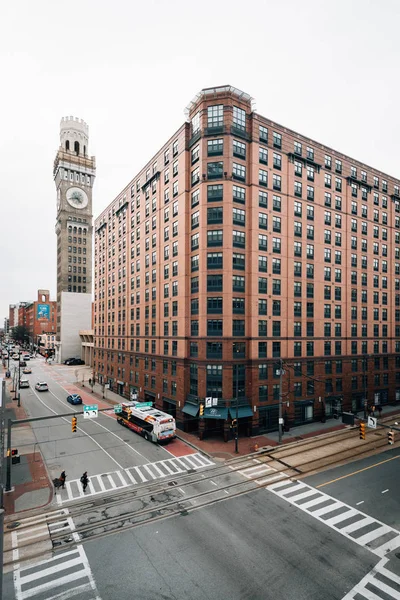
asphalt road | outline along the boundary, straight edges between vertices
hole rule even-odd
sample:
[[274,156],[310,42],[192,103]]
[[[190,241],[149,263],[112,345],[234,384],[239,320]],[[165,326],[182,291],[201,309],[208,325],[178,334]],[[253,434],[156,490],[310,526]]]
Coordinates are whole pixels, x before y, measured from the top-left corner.
[[112,600],[116,598],[177,599],[203,600],[207,599],[254,600],[321,600],[340,599],[377,561],[367,552],[356,548],[346,540],[303,515],[292,518],[290,508],[263,490],[176,518],[107,538],[98,543],[85,545],[85,550],[95,576],[97,586],[102,600]]
[[[69,479],[78,478],[85,469],[92,475],[113,471],[160,460],[172,458],[167,446],[161,446],[148,442],[138,435],[121,427],[113,417],[100,413],[97,419],[84,419],[82,415],[78,417],[78,432],[72,433],[70,417],[31,423],[33,430],[51,477],[58,477],[61,471],[65,470]],[[82,406],[71,406],[66,400],[68,392],[65,387],[74,376],[75,367],[59,367],[46,365],[41,357],[29,361],[29,365],[32,369],[32,375],[23,375],[30,380],[31,388],[21,389],[21,402],[29,417],[35,417],[66,413],[82,410]],[[47,381],[49,388],[49,392],[39,392],[34,389],[35,383],[39,380]],[[17,427],[12,434],[18,436]]]
[[326,471],[304,479],[305,482],[365,513],[400,531],[400,447],[365,459]]
[[[133,598],[153,600],[339,600],[377,564],[377,557],[346,538],[264,490],[258,491],[177,517],[133,529],[83,544],[84,554],[76,559],[79,563],[67,570],[63,565],[63,560],[70,560],[71,556],[23,572],[23,592],[14,597],[12,573],[6,575],[4,589],[7,600],[31,596],[38,600],[45,600],[58,594],[67,599],[76,585],[81,584],[80,600],[97,597],[103,600],[129,600]],[[71,579],[79,567],[80,573],[78,582]]]

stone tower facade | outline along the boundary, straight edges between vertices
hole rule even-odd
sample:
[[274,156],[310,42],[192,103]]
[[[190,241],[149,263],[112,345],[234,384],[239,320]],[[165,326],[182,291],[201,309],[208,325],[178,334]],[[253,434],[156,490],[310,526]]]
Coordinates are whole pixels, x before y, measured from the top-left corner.
[[[88,156],[89,128],[83,120],[72,117],[63,117],[60,124],[60,145],[54,163],[53,174],[57,192],[57,216],[55,229],[57,237],[57,341],[61,349],[63,322],[64,317],[64,333],[66,322],[73,323],[73,315],[65,315],[65,310],[76,313],[89,303],[88,298],[92,292],[92,218],[92,193],[96,170],[95,157]],[[62,294],[72,294],[64,297],[64,314],[62,308]],[[78,295],[85,295],[86,299],[79,300]]]

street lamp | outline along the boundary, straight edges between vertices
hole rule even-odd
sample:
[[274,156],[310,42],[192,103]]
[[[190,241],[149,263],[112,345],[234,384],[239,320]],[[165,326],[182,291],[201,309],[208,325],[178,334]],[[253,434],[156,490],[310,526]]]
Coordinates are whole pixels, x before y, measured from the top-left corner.
[[17,405],[19,408],[20,406],[20,369],[21,355],[22,353],[19,349],[18,354],[19,357],[18,362],[18,378],[15,387],[15,395],[14,400],[18,400]]

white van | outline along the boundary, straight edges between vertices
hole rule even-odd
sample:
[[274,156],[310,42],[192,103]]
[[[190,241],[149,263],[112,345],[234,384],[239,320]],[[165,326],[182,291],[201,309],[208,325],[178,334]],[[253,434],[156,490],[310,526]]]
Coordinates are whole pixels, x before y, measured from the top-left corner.
[[20,382],[19,387],[22,388],[28,388],[30,387],[28,379],[20,379]]

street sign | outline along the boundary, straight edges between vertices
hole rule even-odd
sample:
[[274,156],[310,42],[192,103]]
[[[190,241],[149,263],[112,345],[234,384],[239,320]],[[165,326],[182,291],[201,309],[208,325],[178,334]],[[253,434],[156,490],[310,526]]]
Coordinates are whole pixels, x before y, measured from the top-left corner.
[[211,408],[212,404],[212,397],[206,397],[205,400],[205,407],[207,408]]
[[98,405],[85,405],[84,404],[83,409],[84,418],[97,418],[98,416]]
[[145,402],[137,403],[135,406],[136,408],[151,407],[153,406],[153,404],[150,400],[149,402]]
[[377,418],[373,418],[375,417],[368,416],[368,419],[367,424],[368,428],[371,428],[376,429],[377,425]]
[[122,405],[120,404],[115,406],[114,407],[114,413],[116,414],[120,414],[122,411]]

